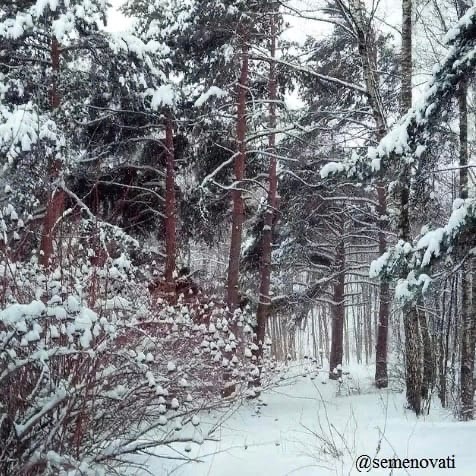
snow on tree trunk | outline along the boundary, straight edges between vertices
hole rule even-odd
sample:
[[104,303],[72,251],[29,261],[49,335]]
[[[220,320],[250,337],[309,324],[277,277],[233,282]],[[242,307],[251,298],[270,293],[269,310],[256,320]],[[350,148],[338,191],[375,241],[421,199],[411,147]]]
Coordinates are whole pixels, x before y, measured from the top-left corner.
[[227,283],[227,303],[230,313],[235,310],[239,301],[239,293],[238,286],[239,278],[242,232],[244,217],[244,207],[241,189],[245,169],[246,147],[246,103],[249,62],[249,57],[248,46],[245,39],[243,39],[242,48],[241,72],[239,82],[237,86],[238,105],[237,108],[237,125],[236,129],[238,150],[234,163],[235,184],[232,193],[233,208],[232,217],[232,224]]
[[[49,179],[53,188],[49,193],[47,203],[43,226],[40,248],[40,264],[46,267],[50,264],[50,259],[54,252],[53,242],[55,233],[55,229],[63,213],[64,207],[65,195],[63,189],[55,187],[54,182],[60,178],[62,167],[61,161],[57,159],[53,159],[49,172]],[[60,68],[60,47],[57,39],[53,36],[51,45],[52,81],[50,93],[50,99],[51,107],[53,111],[59,108],[61,100],[58,90],[58,79]]]

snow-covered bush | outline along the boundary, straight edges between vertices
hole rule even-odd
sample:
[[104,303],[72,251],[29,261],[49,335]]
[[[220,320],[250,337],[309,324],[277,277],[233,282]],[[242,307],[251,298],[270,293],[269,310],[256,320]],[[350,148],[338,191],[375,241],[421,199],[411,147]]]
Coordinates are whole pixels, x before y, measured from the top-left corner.
[[256,377],[258,370],[253,356],[252,331],[244,323],[246,317],[239,312],[231,319],[223,305],[209,301],[204,297],[180,297],[175,305],[150,297],[146,279],[141,277],[128,252],[138,244],[118,229],[108,225],[94,226],[85,221],[68,225],[61,231],[51,269],[47,270],[39,266],[37,256],[33,253],[29,260],[16,262],[9,258],[14,255],[14,245],[21,240],[13,239],[14,219],[6,222],[1,263],[0,360],[0,428],[2,443],[0,454],[0,473],[5,475],[28,474],[108,474],[127,460],[126,456],[154,446],[183,441],[200,444],[207,436],[198,425],[200,411],[224,405],[223,387],[233,390],[226,394],[247,393],[249,381]]

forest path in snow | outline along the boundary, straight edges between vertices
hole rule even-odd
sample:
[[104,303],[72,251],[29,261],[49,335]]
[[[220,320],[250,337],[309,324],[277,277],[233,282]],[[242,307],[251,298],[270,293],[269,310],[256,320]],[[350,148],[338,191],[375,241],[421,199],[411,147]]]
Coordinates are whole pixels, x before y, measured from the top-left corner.
[[[263,394],[264,406],[259,406],[255,400],[245,404],[221,425],[215,436],[218,440],[194,446],[188,455],[201,461],[183,464],[150,456],[147,460],[148,473],[141,471],[132,473],[141,476],[149,474],[156,476],[174,475],[179,476],[278,476],[296,475],[301,476],[355,475],[365,473],[376,475],[427,475],[476,476],[476,453],[474,449],[476,422],[456,422],[453,417],[434,402],[429,416],[417,418],[404,408],[404,394],[393,391],[377,391],[372,385],[373,368],[354,367],[340,388],[337,382],[329,381],[325,372],[308,371],[309,366],[303,364],[292,368],[296,378],[286,378],[281,385]],[[356,458],[365,454],[373,458],[432,458],[437,467],[433,468],[430,460],[428,469],[362,469],[360,473],[356,468]],[[166,454],[177,457],[185,449],[177,447]],[[455,469],[439,468],[445,458],[447,466],[455,465]],[[208,423],[203,416],[204,424],[214,424],[214,415],[210,415]],[[164,448],[159,448],[156,453],[164,454]]]

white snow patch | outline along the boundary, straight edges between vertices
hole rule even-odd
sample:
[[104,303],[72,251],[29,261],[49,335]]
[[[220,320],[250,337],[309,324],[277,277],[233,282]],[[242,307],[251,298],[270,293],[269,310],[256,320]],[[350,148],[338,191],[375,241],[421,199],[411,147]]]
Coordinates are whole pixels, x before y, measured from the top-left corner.
[[228,94],[227,92],[220,88],[215,86],[211,86],[208,91],[202,94],[194,103],[195,107],[200,107],[206,102],[207,102],[210,97],[215,96],[218,98],[226,97]]
[[320,175],[322,179],[328,178],[330,174],[331,175],[342,172],[346,169],[345,168],[344,164],[336,162],[330,162],[322,167],[320,171]]
[[151,105],[152,109],[157,110],[162,107],[166,106],[171,107],[174,105],[175,99],[175,93],[172,84],[161,85],[157,90],[148,90],[150,96],[152,95]]

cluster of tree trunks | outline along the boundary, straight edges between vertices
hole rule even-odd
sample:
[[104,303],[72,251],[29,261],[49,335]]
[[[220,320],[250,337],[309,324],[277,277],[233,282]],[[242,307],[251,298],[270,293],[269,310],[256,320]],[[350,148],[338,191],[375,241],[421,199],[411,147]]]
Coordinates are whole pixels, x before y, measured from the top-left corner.
[[[429,327],[424,303],[421,297],[418,302],[409,302],[402,307],[405,342],[405,373],[407,405],[418,415],[424,411],[438,375],[439,379],[439,394],[444,406],[447,402],[447,379],[452,309],[458,309],[456,303],[450,302],[446,329],[440,328],[441,338],[435,347],[434,334]],[[278,208],[276,142],[278,86],[276,67],[278,13],[274,9],[269,12],[270,18],[269,42],[270,46],[268,88],[269,111],[267,155],[269,159],[267,202],[261,240],[259,288],[256,327],[257,359],[261,359],[271,304],[271,285],[273,234]],[[246,163],[247,103],[250,63],[249,34],[243,26],[239,33],[241,44],[241,68],[236,90],[237,111],[236,124],[236,151],[234,159],[234,186],[232,190],[232,218],[226,291],[226,302],[230,313],[239,308],[240,296],[239,286],[242,237],[245,216],[243,196]],[[476,334],[474,307],[476,292],[475,259],[464,255],[459,280],[453,278],[451,300],[461,297],[461,339],[455,335],[453,342],[461,342],[460,357],[461,419],[472,420],[474,411],[474,377]],[[312,333],[314,352],[330,354],[330,378],[337,378],[345,355],[349,355],[349,329],[346,310],[346,242],[339,239],[335,252],[330,325],[332,331],[329,352],[326,316],[318,319],[318,330],[312,318]],[[375,127],[374,139],[377,144],[387,132],[386,116],[380,91],[376,52],[376,38],[362,0],[336,1],[357,42],[365,88]],[[177,244],[177,212],[175,184],[174,120],[171,110],[164,113],[166,163],[165,218],[165,261],[164,282],[170,293],[177,295],[176,266]],[[54,238],[65,209],[65,192],[61,186],[62,161],[55,157],[50,164],[48,174],[49,189],[40,245],[40,263],[48,268],[54,255]],[[388,282],[382,282],[379,287],[378,316],[375,327],[375,383],[378,388],[388,387],[387,359],[391,293]],[[412,0],[402,0],[401,92],[400,107],[402,115],[412,107]],[[458,96],[460,160],[459,198],[468,199],[468,80],[459,82]],[[410,186],[412,173],[410,165],[402,159],[398,173],[398,198],[399,206],[398,239],[412,243]],[[269,331],[277,340],[273,344],[273,352],[284,358],[295,353],[293,328],[276,319],[269,325]],[[51,40],[51,70],[50,101],[52,112],[62,107],[59,86],[62,47],[54,36]],[[387,199],[386,184],[382,177],[376,184],[379,217],[378,250],[382,255],[387,250]],[[362,335],[361,321],[365,337],[364,347],[356,340],[357,354],[362,361],[364,350],[367,361],[372,352],[372,318],[359,316],[353,318],[355,336]],[[463,0],[458,0],[460,16],[469,5]]]

